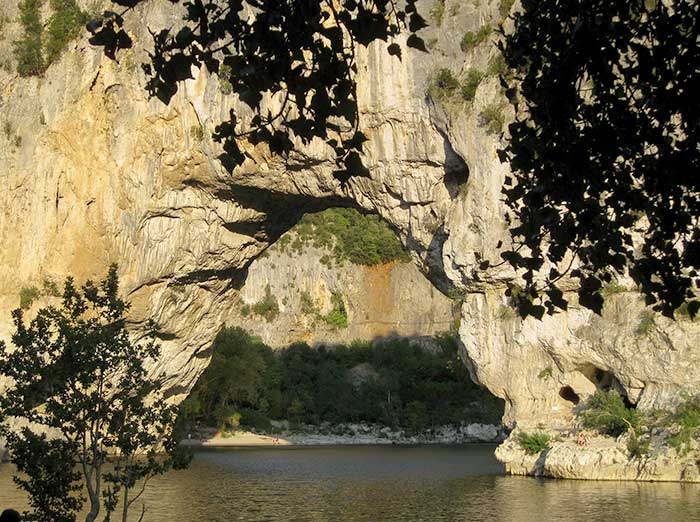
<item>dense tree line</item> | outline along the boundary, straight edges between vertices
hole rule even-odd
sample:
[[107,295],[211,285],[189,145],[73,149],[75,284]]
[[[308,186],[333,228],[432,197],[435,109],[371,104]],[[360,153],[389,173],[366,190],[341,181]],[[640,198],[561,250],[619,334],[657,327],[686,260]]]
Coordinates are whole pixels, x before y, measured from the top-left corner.
[[[352,422],[367,422],[419,431],[433,425],[456,424],[463,422],[499,422],[503,409],[502,402],[472,382],[464,365],[458,358],[456,340],[447,335],[437,337],[437,351],[426,350],[405,339],[389,340],[375,344],[356,342],[346,346],[312,348],[303,343],[294,344],[276,353],[258,339],[239,328],[224,328],[213,343],[211,363],[182,407],[182,421],[191,425],[196,421],[225,428],[233,428],[237,424],[265,430],[270,428],[270,419],[312,424]],[[364,371],[364,377],[352,379],[353,369]]]

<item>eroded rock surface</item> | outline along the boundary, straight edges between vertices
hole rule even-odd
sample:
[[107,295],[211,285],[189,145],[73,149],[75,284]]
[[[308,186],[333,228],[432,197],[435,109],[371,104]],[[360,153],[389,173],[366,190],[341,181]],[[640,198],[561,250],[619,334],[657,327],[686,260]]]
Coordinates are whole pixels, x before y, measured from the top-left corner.
[[513,432],[509,438],[496,449],[496,457],[504,463],[508,473],[516,475],[529,475],[571,479],[614,480],[671,481],[700,482],[700,471],[698,445],[694,444],[692,449],[681,453],[667,446],[652,447],[651,451],[647,454],[635,457],[627,450],[623,440],[606,437],[587,438],[585,444],[579,445],[574,437],[567,437],[551,443],[551,447],[535,455],[527,454],[520,446],[517,440],[519,432]]
[[[133,332],[137,337],[147,317],[155,319],[162,332],[163,356],[155,369],[167,376],[169,395],[182,399],[207,363],[209,342],[227,318],[237,314],[247,265],[305,213],[344,202],[377,213],[395,229],[417,265],[439,289],[461,299],[460,336],[473,377],[506,401],[506,424],[568,424],[574,405],[602,385],[616,386],[642,408],[670,406],[681,393],[700,393],[699,322],[666,320],[650,313],[632,290],[612,294],[601,318],[578,306],[571,294],[569,311],[540,320],[515,318],[502,292],[514,276],[504,265],[485,273],[477,270],[481,260],[499,261],[497,242],[509,240],[499,191],[509,168],[498,160],[499,137],[490,134],[479,114],[488,104],[504,102],[496,77],[487,77],[478,88],[473,103],[427,95],[430,76],[446,66],[461,80],[470,68],[486,69],[496,50],[487,44],[466,54],[458,48],[463,33],[495,20],[499,2],[466,3],[447,0],[442,25],[424,31],[433,51],[425,55],[403,47],[403,61],[387,55],[384,45],[358,50],[358,85],[362,130],[368,137],[363,156],[372,176],[340,185],[333,177],[333,152],[327,144],[314,142],[285,159],[274,156],[264,144],[240,143],[248,159],[231,175],[217,161],[219,150],[210,133],[231,108],[246,122],[252,117],[246,107],[222,93],[216,77],[201,68],[185,83],[168,106],[147,97],[140,67],[150,43],[148,27],[176,26],[180,11],[166,0],[152,0],[128,16],[128,29],[136,45],[113,63],[81,38],[40,78],[22,79],[6,71],[0,72],[0,112],[5,133],[0,134],[0,195],[3,211],[0,221],[0,332],[6,340],[11,329],[9,311],[18,305],[21,288],[40,287],[45,276],[58,280],[71,273],[79,280],[102,277],[108,264],[118,261],[124,289],[132,304]],[[54,298],[43,296],[33,303],[34,308]],[[433,4],[426,0],[418,8],[427,13]]]
[[[239,293],[240,303],[226,319],[227,324],[238,326],[258,336],[268,345],[274,348],[283,347],[299,340],[311,345],[349,343],[355,340],[377,340],[394,337],[424,338],[449,331],[454,327],[453,303],[429,282],[413,263],[396,261],[369,266],[352,264],[348,261],[333,262],[333,252],[305,243],[299,252],[287,249],[272,248],[269,254],[256,259],[248,269],[246,281]],[[253,312],[256,304],[262,302],[269,294],[279,311],[267,317]],[[338,318],[346,320],[340,325]]]

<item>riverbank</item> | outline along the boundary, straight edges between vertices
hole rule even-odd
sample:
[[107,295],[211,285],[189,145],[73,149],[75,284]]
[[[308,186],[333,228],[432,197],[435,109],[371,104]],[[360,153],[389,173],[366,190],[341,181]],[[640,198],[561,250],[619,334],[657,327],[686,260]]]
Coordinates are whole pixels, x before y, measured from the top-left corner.
[[496,449],[495,456],[505,467],[506,473],[516,475],[585,480],[668,482],[700,483],[700,441],[693,441],[687,449],[679,451],[663,443],[662,437],[654,437],[645,453],[635,455],[630,452],[628,445],[629,433],[616,438],[583,432],[575,434],[566,432],[552,433],[552,438],[547,447],[536,453],[528,453],[523,447],[519,440],[521,432],[516,430]]
[[232,432],[223,432],[210,428],[204,428],[190,434],[180,442],[187,447],[239,447],[284,446],[341,445],[400,445],[423,444],[460,444],[481,442],[497,443],[505,440],[506,434],[502,427],[488,424],[475,423],[456,426],[442,426],[417,434],[409,434],[402,430],[394,430],[384,426],[364,424],[344,424],[320,427],[308,425],[302,425],[293,430],[281,423],[272,433],[257,433],[245,430],[239,430]]

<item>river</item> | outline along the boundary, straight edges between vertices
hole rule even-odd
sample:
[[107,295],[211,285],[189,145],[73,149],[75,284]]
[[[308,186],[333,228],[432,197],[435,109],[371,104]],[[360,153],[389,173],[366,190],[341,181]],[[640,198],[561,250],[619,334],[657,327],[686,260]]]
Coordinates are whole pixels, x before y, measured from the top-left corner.
[[[446,521],[485,522],[572,522],[600,520],[618,522],[683,522],[700,521],[700,484],[570,481],[504,476],[501,467],[493,456],[493,445],[406,447],[391,446],[235,449],[198,451],[189,469],[170,473],[151,482],[145,498],[147,508],[145,522],[231,521],[388,522]],[[11,482],[12,466],[3,463],[0,467],[0,507],[24,507],[24,497]]]

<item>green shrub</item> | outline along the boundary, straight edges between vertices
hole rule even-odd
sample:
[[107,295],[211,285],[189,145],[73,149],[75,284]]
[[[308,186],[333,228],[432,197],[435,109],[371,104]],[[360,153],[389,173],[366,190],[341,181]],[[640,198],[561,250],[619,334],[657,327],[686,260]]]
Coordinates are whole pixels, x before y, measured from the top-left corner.
[[[292,242],[289,235],[281,236],[279,243],[285,242],[294,251],[301,252],[305,243],[309,242],[317,248],[331,250],[336,261],[348,261],[353,264],[370,266],[395,261],[405,262],[410,259],[404,247],[390,228],[382,219],[375,215],[363,214],[352,208],[331,208],[322,212],[305,214],[293,230],[297,237]],[[332,265],[332,257],[325,255],[321,259],[321,263],[327,266]]]
[[223,404],[221,404],[214,410],[214,417],[217,422],[217,426],[221,432],[226,432],[235,431],[240,427],[241,421],[241,414],[235,410],[235,407]]
[[42,281],[42,286],[43,294],[47,296],[54,297],[60,297],[61,293],[59,289],[58,284],[51,278],[49,276],[45,276]]
[[435,22],[438,26],[442,24],[444,14],[445,6],[445,0],[436,0],[430,12],[431,17]]
[[298,398],[294,398],[289,405],[287,409],[289,419],[300,423],[300,420],[306,411],[306,407],[304,403],[300,400]]
[[492,27],[489,25],[481,26],[478,31],[474,32],[469,31],[465,33],[461,41],[460,45],[462,52],[467,52],[471,50],[475,47],[484,42],[487,41],[492,32]]
[[700,394],[699,396],[691,397],[684,402],[680,404],[671,420],[678,426],[678,432],[669,438],[669,444],[682,454],[688,451],[688,447],[692,440],[700,440]]
[[230,80],[232,71],[231,67],[224,64],[220,66],[218,75],[219,77],[219,86],[220,90],[223,94],[228,95],[233,92],[233,87]]
[[694,317],[691,317],[690,310],[687,302],[685,302],[674,311],[674,318],[679,319],[694,320]]
[[200,142],[204,140],[204,131],[201,125],[198,124],[196,125],[191,126],[190,131],[190,135],[194,141]]
[[429,94],[435,99],[444,99],[453,96],[457,91],[460,86],[459,81],[455,78],[450,70],[445,68],[439,70],[430,83],[429,88]]
[[462,98],[466,101],[472,101],[474,98],[478,87],[485,75],[480,71],[475,69],[470,69],[467,75],[465,82],[462,86],[460,91]]
[[645,455],[649,452],[650,446],[650,440],[641,441],[636,434],[632,433],[627,443],[627,447],[628,451],[632,457],[639,457]]
[[265,294],[262,299],[252,306],[252,312],[264,318],[267,322],[274,320],[279,313],[279,307],[276,298],[272,295],[269,283],[265,290]]
[[547,366],[547,367],[540,371],[537,377],[541,380],[547,380],[551,378],[553,374],[553,370],[552,366]]
[[41,19],[40,10],[45,0],[23,0],[20,4],[20,20],[23,29],[22,34],[14,44],[17,61],[17,71],[22,76],[36,76],[42,74],[50,64],[57,60],[70,41],[76,38],[80,33],[83,27],[89,20],[89,15],[82,11],[75,0],[50,0],[51,14],[44,32]]
[[22,287],[19,292],[20,300],[20,309],[26,310],[30,308],[34,300],[39,297],[40,293],[38,288],[34,286],[29,287]]
[[310,294],[306,291],[302,291],[300,296],[301,310],[304,314],[312,316],[318,316],[318,310]]
[[88,14],[82,11],[75,0],[50,0],[51,12],[45,32],[41,20],[41,7],[44,0],[23,0],[19,5],[22,28],[22,34],[15,44],[15,55],[17,59],[17,72],[22,76],[37,76],[43,73],[47,67],[57,60],[70,41],[77,37],[84,26],[90,18]]
[[510,72],[503,56],[499,53],[490,59],[487,68],[487,74],[490,76],[504,77],[509,78],[510,76]]
[[650,310],[643,310],[639,316],[639,321],[635,329],[635,334],[639,337],[644,336],[650,333],[653,328],[655,324],[654,317],[654,312]]
[[251,308],[249,304],[243,304],[240,309],[241,314],[243,317],[247,317],[249,316],[251,312]]
[[43,30],[40,13],[40,10],[43,0],[24,0],[19,4],[20,20],[23,31],[19,39],[14,42],[14,53],[17,60],[17,72],[23,77],[39,75],[45,70],[45,66],[42,49],[43,44],[42,37]]
[[497,103],[493,103],[484,108],[484,109],[480,114],[481,123],[487,127],[487,131],[492,134],[498,134],[502,131],[505,121],[505,117],[503,113],[503,109],[501,105]]
[[80,33],[83,27],[89,20],[88,15],[81,10],[77,4],[76,0],[49,0],[53,13],[48,23],[46,34],[45,51],[47,66],[57,60],[69,42],[77,37]]
[[604,283],[601,289],[601,294],[606,297],[626,292],[628,290],[624,286],[620,285],[616,280],[612,280],[609,282]]
[[512,306],[506,305],[500,305],[498,311],[497,318],[504,321],[513,319],[517,317],[516,311],[514,310]]
[[531,434],[521,432],[518,436],[518,442],[522,449],[529,455],[536,455],[549,448],[551,439],[549,435],[545,433],[539,432]]
[[505,19],[510,13],[512,7],[515,1],[516,0],[501,0],[499,7],[499,13],[501,17]]
[[332,310],[326,315],[324,317],[325,322],[337,329],[342,328],[346,328],[348,324],[347,312],[346,311],[342,295],[333,291],[331,298]]
[[271,422],[263,413],[252,409],[241,409],[240,425],[253,430],[253,431],[266,433],[270,431],[272,427]]
[[429,417],[427,407],[425,403],[420,401],[413,401],[406,404],[404,412],[405,419],[405,423],[410,432],[417,433],[424,431],[427,427],[429,423]]
[[581,414],[584,426],[594,429],[600,433],[616,437],[628,431],[637,437],[641,432],[642,415],[637,410],[626,406],[621,395],[614,390],[598,391],[588,399]]

